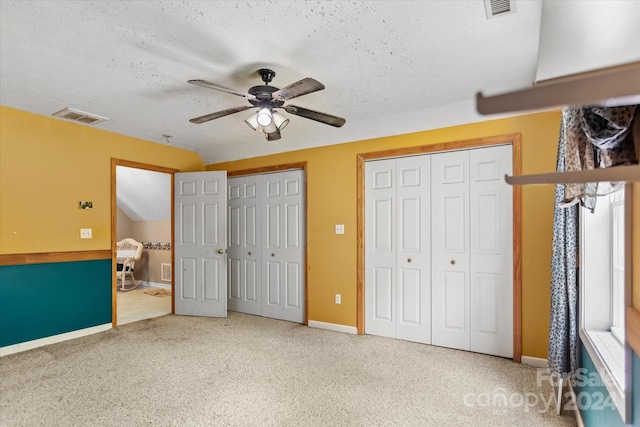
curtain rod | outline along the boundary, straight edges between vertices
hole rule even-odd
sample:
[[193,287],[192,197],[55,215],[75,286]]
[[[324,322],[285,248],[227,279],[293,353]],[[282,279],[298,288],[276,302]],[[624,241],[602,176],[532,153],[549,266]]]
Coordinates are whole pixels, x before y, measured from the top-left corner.
[[[479,91],[476,96],[477,111],[481,114],[491,114],[521,111],[560,108],[565,105],[586,105],[604,102],[610,105],[628,105],[640,103],[640,61],[634,63],[601,69],[538,82],[530,88],[493,96],[485,96]],[[610,101],[616,98],[620,98],[612,103]]]
[[517,176],[511,176],[505,175],[505,180],[508,185],[532,185],[555,184],[585,183],[602,182],[640,182],[640,165],[629,165],[627,166],[619,166],[586,170],[525,175]]

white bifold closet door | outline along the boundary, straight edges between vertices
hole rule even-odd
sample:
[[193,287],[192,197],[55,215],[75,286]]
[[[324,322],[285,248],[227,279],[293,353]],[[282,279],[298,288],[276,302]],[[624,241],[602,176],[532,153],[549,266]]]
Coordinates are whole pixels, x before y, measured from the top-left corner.
[[229,241],[228,254],[228,284],[228,309],[249,314],[260,315],[262,311],[261,274],[261,229],[263,193],[258,184],[260,176],[255,175],[239,178],[232,178],[228,180],[228,237]]
[[511,145],[434,154],[432,158],[432,288],[432,344],[507,357],[513,356],[513,189],[504,182],[504,174],[512,174],[512,148]]
[[262,316],[304,323],[304,277],[305,273],[304,252],[304,189],[303,170],[291,171],[264,175],[265,193],[263,231],[262,275],[263,281]]
[[305,278],[305,216],[304,173],[302,170],[229,178],[229,309],[231,310],[301,323],[305,320],[304,306]]
[[365,167],[365,207],[366,211],[365,262],[365,333],[424,343],[431,342],[430,287],[430,161],[428,155],[366,162]]

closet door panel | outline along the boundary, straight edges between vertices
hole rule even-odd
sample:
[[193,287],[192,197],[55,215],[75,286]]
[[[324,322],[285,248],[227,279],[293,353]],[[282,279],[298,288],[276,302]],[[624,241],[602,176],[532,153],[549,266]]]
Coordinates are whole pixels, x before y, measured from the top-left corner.
[[471,203],[470,207],[471,249],[470,273],[472,278],[470,290],[471,294],[471,303],[470,312],[471,320],[470,339],[472,351],[506,357],[513,357],[513,226],[513,189],[503,181],[505,174],[512,174],[512,146],[499,146],[470,151],[470,185]]
[[282,277],[283,281],[282,294],[283,307],[282,319],[299,323],[304,323],[304,315],[305,265],[304,260],[305,242],[304,187],[304,173],[301,169],[279,173],[282,184],[282,207],[283,213],[281,229],[283,234],[282,239],[283,244],[282,251]]
[[243,312],[251,314],[260,315],[262,311],[261,294],[261,267],[260,263],[262,251],[260,244],[261,240],[259,231],[261,227],[260,222],[262,218],[261,211],[261,197],[260,180],[258,176],[249,176],[244,178],[243,192],[244,200],[242,215],[242,257],[243,261],[242,280],[242,290]]
[[264,239],[262,263],[264,269],[263,282],[262,316],[281,319],[283,314],[282,297],[282,276],[281,272],[282,238],[282,188],[280,179],[274,173],[263,176],[265,187],[265,216],[263,226],[263,235]]
[[452,152],[433,154],[431,159],[432,179],[432,289],[432,344],[466,350],[469,350],[469,254],[469,153],[465,151]]
[[396,337],[396,280],[397,279],[395,237],[396,232],[395,221],[396,204],[395,191],[396,159],[365,162],[365,216],[366,220],[365,231],[365,333],[388,337]]
[[430,245],[430,155],[397,158],[396,165],[397,176],[396,197],[397,202],[396,229],[397,242],[396,247],[396,309],[397,313],[396,324],[396,338],[423,343],[431,343],[431,313],[430,260],[431,256]]
[[230,178],[228,181],[228,246],[227,250],[228,260],[228,310],[235,311],[243,311],[241,292],[241,271],[243,262],[242,255],[242,243],[241,239],[242,231],[242,214],[243,204],[242,189],[243,183],[241,178]]
[[266,269],[263,279],[263,289],[262,316],[303,323],[305,319],[304,305],[305,277],[305,266],[304,259],[305,245],[304,170],[289,171],[262,175],[265,191],[265,220],[262,226],[263,245],[262,266]]
[[234,177],[228,180],[229,196],[229,216],[228,225],[229,245],[227,250],[229,262],[228,293],[228,306],[230,310],[259,315],[261,311],[261,292],[260,287],[261,267],[259,261],[261,257],[260,239],[259,230],[261,194],[259,188],[259,180],[257,176]]

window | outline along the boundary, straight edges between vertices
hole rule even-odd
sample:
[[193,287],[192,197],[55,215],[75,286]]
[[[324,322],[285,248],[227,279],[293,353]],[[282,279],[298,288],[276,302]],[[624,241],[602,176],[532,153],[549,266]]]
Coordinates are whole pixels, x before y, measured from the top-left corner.
[[620,190],[609,194],[609,207],[611,218],[611,239],[612,243],[611,258],[611,331],[616,338],[620,343],[624,344],[625,335],[624,331],[625,327],[625,264],[624,213],[624,190]]
[[630,208],[630,203],[625,204],[626,187],[622,187],[605,196],[599,197],[593,214],[586,209],[580,208],[579,231],[580,271],[580,337],[620,413],[623,420],[627,419],[627,404],[631,386],[630,377],[630,354],[625,345],[625,309],[629,298],[631,285],[625,274],[626,264],[630,259],[627,255],[625,233],[628,237],[625,215]]

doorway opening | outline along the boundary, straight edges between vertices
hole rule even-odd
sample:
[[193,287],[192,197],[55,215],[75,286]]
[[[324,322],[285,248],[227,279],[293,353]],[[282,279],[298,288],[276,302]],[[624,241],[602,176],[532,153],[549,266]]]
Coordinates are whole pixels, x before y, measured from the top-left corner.
[[[174,312],[173,289],[173,174],[177,170],[118,159],[112,159],[111,178],[112,250],[113,278],[112,289],[112,322],[114,327],[124,324],[160,316]],[[143,244],[144,248],[140,257],[135,261],[133,274],[129,278],[124,289],[116,274],[119,264],[117,257],[116,243],[126,238],[132,239]]]

